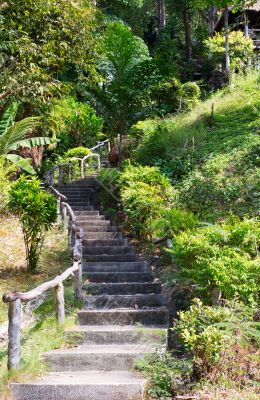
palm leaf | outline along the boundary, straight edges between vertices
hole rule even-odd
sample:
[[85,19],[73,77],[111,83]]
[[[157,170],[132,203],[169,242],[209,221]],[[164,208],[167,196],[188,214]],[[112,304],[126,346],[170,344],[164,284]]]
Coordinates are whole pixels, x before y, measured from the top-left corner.
[[0,136],[0,155],[2,154],[3,155],[8,153],[8,152],[12,150],[13,145],[17,142],[18,142],[27,138],[30,132],[34,130],[37,125],[38,127],[40,118],[38,117],[29,117],[17,122],[11,127],[7,130],[6,130],[2,136]]
[[9,151],[13,151],[18,149],[20,147],[31,148],[35,146],[44,146],[56,143],[58,141],[57,140],[47,137],[33,137],[35,138],[30,138],[18,141],[9,146]]
[[6,110],[0,122],[0,137],[5,134],[7,130],[11,127],[14,122],[18,109],[18,103],[16,102]]
[[16,166],[31,174],[35,174],[36,173],[32,166],[30,164],[30,160],[24,158],[18,155],[14,154],[9,154],[4,157],[10,161]]

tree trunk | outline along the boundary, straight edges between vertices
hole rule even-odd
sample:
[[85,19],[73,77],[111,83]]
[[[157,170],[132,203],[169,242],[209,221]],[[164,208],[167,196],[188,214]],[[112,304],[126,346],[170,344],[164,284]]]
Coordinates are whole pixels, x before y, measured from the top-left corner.
[[230,57],[229,38],[229,9],[227,6],[224,11],[224,20],[225,38],[225,44],[226,62],[226,72],[228,77],[229,83],[230,85],[232,82],[232,75],[230,67]]
[[187,3],[186,2],[183,11],[183,20],[185,35],[185,45],[187,57],[189,61],[192,59],[192,38],[190,22],[190,18],[189,7]]
[[244,12],[245,28],[245,36],[248,37],[249,37],[249,24],[247,11]]
[[165,27],[166,23],[165,4],[164,0],[157,0],[157,9],[158,25],[159,31],[163,28]]
[[212,37],[214,35],[215,31],[216,21],[216,17],[217,7],[215,7],[214,5],[210,7],[208,11],[208,33],[209,37]]

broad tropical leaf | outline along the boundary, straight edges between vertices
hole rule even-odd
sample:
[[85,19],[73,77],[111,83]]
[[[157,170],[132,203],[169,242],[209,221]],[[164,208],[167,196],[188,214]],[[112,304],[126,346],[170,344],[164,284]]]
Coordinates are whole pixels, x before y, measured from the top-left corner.
[[58,142],[56,141],[58,140],[47,137],[33,137],[35,138],[30,138],[26,139],[16,142],[12,145],[11,145],[9,149],[13,151],[16,150],[20,147],[31,148],[35,146],[44,146],[53,144]]
[[4,157],[10,161],[16,166],[31,174],[36,174],[36,173],[33,167],[31,166],[30,161],[31,161],[30,159],[26,159],[18,155],[14,154],[9,154]]

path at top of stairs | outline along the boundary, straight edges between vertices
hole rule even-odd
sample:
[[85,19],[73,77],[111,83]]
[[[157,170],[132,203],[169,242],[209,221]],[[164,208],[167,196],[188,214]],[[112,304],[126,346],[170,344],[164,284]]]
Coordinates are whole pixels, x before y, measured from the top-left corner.
[[99,210],[93,200],[99,188],[98,182],[92,177],[58,188],[60,192],[67,196],[68,202],[76,214],[77,225],[84,230],[83,247],[83,308],[78,313],[77,320],[78,326],[65,334],[76,338],[78,343],[76,348],[56,350],[43,354],[42,358],[48,364],[50,373],[29,383],[16,383],[12,385],[12,393],[15,400],[141,400],[143,397],[146,380],[134,371],[136,362],[148,355],[163,351],[166,346],[166,334],[169,320],[168,311],[164,304],[161,292],[161,284],[155,280],[145,261],[141,261],[134,248],[122,234]]

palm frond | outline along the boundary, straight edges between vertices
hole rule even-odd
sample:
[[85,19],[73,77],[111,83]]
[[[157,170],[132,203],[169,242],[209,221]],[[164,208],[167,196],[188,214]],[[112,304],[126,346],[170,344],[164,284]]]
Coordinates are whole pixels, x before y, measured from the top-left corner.
[[2,136],[0,136],[0,156],[2,153],[2,155],[6,154],[13,149],[12,148],[12,147],[15,143],[25,139],[28,137],[29,133],[33,131],[39,124],[40,117],[29,117],[17,122],[7,130],[6,130]]
[[0,122],[0,137],[4,135],[9,128],[13,125],[18,109],[19,106],[17,102],[15,102],[6,110]]

